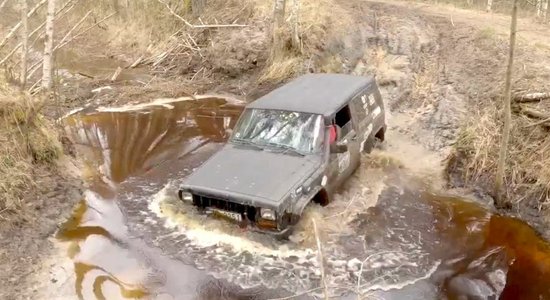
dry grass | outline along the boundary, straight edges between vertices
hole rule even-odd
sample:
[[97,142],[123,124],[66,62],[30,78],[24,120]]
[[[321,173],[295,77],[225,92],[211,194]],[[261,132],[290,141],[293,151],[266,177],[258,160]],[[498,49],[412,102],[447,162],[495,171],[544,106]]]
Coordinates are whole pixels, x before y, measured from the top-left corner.
[[259,79],[259,82],[262,83],[273,81],[277,82],[289,78],[291,78],[301,73],[303,68],[303,62],[302,58],[293,55],[275,59],[270,65],[265,68]]
[[[514,114],[506,170],[506,190],[508,197],[516,204],[525,200],[532,201],[527,203],[540,209],[549,204],[550,198],[550,150],[550,134],[541,126],[528,126],[534,122],[522,116]],[[463,179],[467,184],[484,185],[490,190],[493,185],[496,169],[502,124],[498,121],[502,112],[495,107],[487,107],[472,116],[463,128],[455,145],[456,151],[449,160],[449,166],[452,172],[458,172],[462,174]]]
[[[109,41],[114,46],[123,50],[132,49],[136,52],[140,53],[151,51],[151,47],[156,48],[160,51],[159,47],[163,45],[170,48],[171,44],[168,40],[177,32],[189,33],[193,35],[194,29],[189,28],[180,20],[173,16],[163,3],[156,0],[138,0],[128,1],[129,5],[121,1],[118,9],[112,4],[116,1],[107,0],[87,2],[87,5],[79,8],[82,15],[86,11],[92,9],[102,15],[107,15],[118,10],[117,17],[108,21],[108,29],[102,33],[102,39]],[[204,12],[199,16],[193,15],[186,1],[168,0],[161,1],[167,3],[174,12],[183,17],[191,24],[231,24],[235,23],[244,24],[264,12],[264,8],[257,8],[256,4],[264,5],[264,1],[249,0],[243,1],[231,0],[227,1],[219,0],[210,0]]]
[[23,198],[34,185],[34,169],[39,165],[52,165],[61,154],[62,150],[55,130],[51,124],[40,115],[41,102],[26,95],[13,91],[3,86],[0,90],[0,140],[1,144],[0,151],[0,220],[7,220],[16,219],[24,213],[24,207]]
[[[345,18],[350,13],[339,6],[337,2],[333,0],[300,0],[298,12],[298,30],[301,42],[301,49],[293,49],[291,45],[291,35],[293,23],[293,1],[287,1],[287,21],[282,29],[283,35],[287,38],[281,42],[285,47],[278,53],[271,53],[268,63],[260,78],[261,82],[271,81],[275,82],[307,72],[311,67],[311,59],[323,46],[328,38],[330,31],[340,30],[347,27],[350,23],[351,18]],[[340,56],[334,55],[322,59],[317,66],[320,72],[342,72],[342,62]],[[256,0],[258,8],[266,18],[270,18],[272,13],[272,6],[267,6],[265,1]]]
[[497,31],[492,27],[486,27],[480,30],[476,33],[476,37],[480,39],[491,39],[496,37],[497,35]]

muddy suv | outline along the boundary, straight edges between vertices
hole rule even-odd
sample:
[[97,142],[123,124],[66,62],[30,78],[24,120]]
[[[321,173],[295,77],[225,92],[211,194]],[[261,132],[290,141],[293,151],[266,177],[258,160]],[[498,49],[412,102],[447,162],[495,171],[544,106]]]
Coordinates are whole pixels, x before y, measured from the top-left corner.
[[188,177],[184,181],[178,193],[181,200],[191,203],[208,213],[215,214],[260,231],[273,233],[282,236],[288,234],[293,225],[298,222],[306,205],[313,202],[325,205],[329,203],[335,190],[353,173],[360,163],[361,152],[370,152],[376,140],[383,141],[386,128],[383,102],[374,78],[335,74],[309,74],[298,78],[247,105],[236,125],[227,144]]

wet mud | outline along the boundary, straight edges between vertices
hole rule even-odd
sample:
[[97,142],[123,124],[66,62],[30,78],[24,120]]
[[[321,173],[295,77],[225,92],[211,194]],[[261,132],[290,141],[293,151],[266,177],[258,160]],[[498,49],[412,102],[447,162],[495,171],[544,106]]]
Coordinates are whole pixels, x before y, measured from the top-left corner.
[[[306,299],[322,296],[321,273],[311,222],[313,217],[319,226],[329,293],[336,298],[354,299],[358,296],[391,299],[550,299],[550,248],[531,227],[516,219],[496,215],[475,200],[438,193],[442,176],[437,154],[426,152],[398,130],[388,131],[388,142],[364,158],[361,166],[328,206],[310,205],[289,241],[280,241],[201,214],[178,200],[175,191],[182,179],[217,151],[227,137],[242,110],[242,103],[224,98],[207,96],[196,99],[161,99],[147,105],[112,108],[87,109],[66,117],[63,121],[79,152],[88,162],[88,190],[69,221],[63,224],[57,235],[59,242],[67,245],[67,256],[72,260],[74,269],[74,294],[81,299],[145,298],[154,299],[267,299],[296,295]],[[400,115],[389,117],[388,123],[400,126]]]

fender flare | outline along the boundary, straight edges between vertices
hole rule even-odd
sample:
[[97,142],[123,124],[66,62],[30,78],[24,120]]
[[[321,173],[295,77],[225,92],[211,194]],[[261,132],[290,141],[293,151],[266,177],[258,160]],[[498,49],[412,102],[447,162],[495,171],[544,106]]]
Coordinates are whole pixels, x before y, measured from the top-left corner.
[[299,220],[301,217],[305,208],[314,198],[320,191],[324,189],[325,188],[319,185],[313,188],[312,189],[308,194],[300,198],[292,208],[293,209],[289,212],[293,217],[293,219],[295,219]]

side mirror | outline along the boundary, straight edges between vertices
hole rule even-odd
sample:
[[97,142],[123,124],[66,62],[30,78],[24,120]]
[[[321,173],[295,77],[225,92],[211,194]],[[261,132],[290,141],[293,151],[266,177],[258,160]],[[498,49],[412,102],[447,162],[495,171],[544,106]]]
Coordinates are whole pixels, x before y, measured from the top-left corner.
[[343,153],[349,150],[347,144],[343,143],[334,143],[330,145],[330,152],[333,153]]

